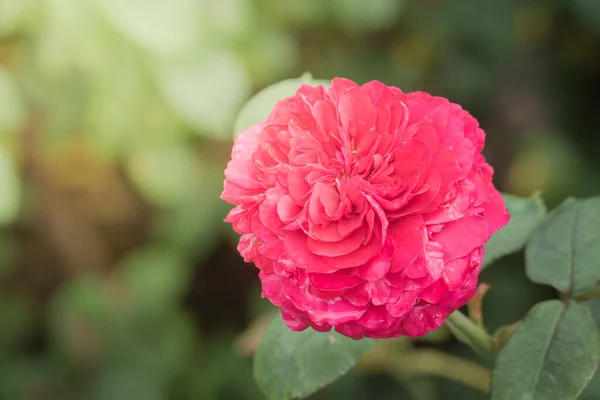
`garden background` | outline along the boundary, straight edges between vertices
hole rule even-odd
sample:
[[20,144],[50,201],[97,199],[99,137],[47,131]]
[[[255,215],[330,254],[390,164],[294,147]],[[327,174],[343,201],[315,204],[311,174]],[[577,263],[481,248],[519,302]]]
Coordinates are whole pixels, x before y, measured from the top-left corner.
[[[0,400],[171,400],[257,400],[263,398],[253,379],[250,355],[256,344],[256,328],[274,310],[261,298],[256,268],[241,261],[230,225],[221,222],[230,206],[219,199],[233,138],[233,121],[245,101],[265,86],[310,71],[315,78],[347,77],[360,83],[375,79],[406,91],[423,90],[461,104],[477,118],[488,135],[484,154],[496,170],[495,182],[502,191],[528,197],[538,189],[551,209],[568,196],[584,197],[600,193],[600,0],[77,0],[0,0]],[[486,399],[482,393],[439,377],[372,374],[358,368],[315,396],[313,400],[421,400]],[[484,301],[486,325],[492,330],[522,318],[533,303],[556,296],[551,289],[530,283],[525,276],[521,253],[499,261],[481,275],[491,287]],[[413,345],[438,349],[476,360],[476,355],[442,331]],[[581,400],[600,399],[599,373],[582,395]],[[600,299],[589,303],[600,323]]]

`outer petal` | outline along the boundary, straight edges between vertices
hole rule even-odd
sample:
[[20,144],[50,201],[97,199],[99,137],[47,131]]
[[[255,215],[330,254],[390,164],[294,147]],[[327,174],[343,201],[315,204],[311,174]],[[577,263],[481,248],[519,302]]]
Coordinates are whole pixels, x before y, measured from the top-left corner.
[[420,92],[404,94],[398,89],[373,80],[361,86],[347,79],[334,79],[328,89],[303,85],[295,95],[278,102],[265,121],[241,133],[234,143],[221,198],[235,206],[226,218],[241,235],[238,250],[246,262],[253,262],[258,269],[264,296],[281,309],[284,322],[293,330],[312,329],[323,332],[332,329],[355,339],[424,335],[440,326],[449,314],[466,303],[474,295],[481,266],[484,245],[491,235],[507,223],[509,217],[502,198],[492,183],[493,170],[481,154],[485,137],[476,120],[459,106],[445,99]]

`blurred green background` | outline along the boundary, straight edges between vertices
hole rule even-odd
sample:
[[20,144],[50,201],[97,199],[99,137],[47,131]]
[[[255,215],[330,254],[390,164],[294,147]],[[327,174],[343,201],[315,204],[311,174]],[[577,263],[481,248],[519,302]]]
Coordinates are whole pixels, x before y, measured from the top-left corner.
[[[266,85],[310,71],[317,78],[347,77],[360,83],[376,79],[407,91],[424,90],[461,104],[479,119],[488,136],[485,154],[495,168],[497,185],[504,191],[526,196],[539,189],[552,207],[569,195],[586,196],[600,193],[600,0],[583,0],[0,0],[0,400],[161,400],[254,400],[262,397],[252,378],[250,354],[255,336],[238,336],[271,306],[261,299],[256,270],[238,257],[231,227],[221,222],[229,207],[219,197],[231,147],[233,121],[244,102]],[[485,394],[436,377],[400,379],[355,370],[313,399],[402,400],[486,399]],[[532,303],[555,295],[553,291],[526,281],[521,254],[500,261],[482,275],[492,285],[484,303],[486,325],[492,330],[522,318]],[[442,335],[441,342],[419,341],[416,348],[430,347],[475,359],[467,348]],[[581,397],[585,400],[600,399],[600,375]],[[591,304],[600,320],[600,304]]]

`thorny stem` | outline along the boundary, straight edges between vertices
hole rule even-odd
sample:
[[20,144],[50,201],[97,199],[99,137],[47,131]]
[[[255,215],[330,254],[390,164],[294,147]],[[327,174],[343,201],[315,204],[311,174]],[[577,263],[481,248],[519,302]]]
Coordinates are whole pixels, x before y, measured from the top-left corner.
[[458,309],[446,319],[446,323],[455,337],[460,341],[466,344],[482,356],[486,356],[492,353],[492,347],[493,339],[483,328],[477,325],[460,311]]

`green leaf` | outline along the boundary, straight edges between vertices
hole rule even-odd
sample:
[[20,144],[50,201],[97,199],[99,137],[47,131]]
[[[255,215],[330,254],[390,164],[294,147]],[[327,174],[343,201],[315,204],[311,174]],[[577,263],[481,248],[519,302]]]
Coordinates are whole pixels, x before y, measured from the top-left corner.
[[495,365],[492,378],[492,400],[540,400],[544,399],[561,400],[572,400],[579,395],[592,377],[598,365],[600,346],[598,331],[589,309],[572,301],[567,305],[557,300],[550,300],[536,305],[530,311],[522,324],[500,352]]
[[502,257],[515,252],[524,247],[532,232],[535,228],[542,220],[546,213],[546,208],[539,194],[537,193],[528,198],[525,198],[507,194],[503,194],[506,206],[511,216],[509,223],[495,234],[491,238],[485,246],[485,256],[483,264],[484,268],[491,264]]
[[526,271],[528,276],[533,282],[552,286],[562,293],[575,297],[582,295],[594,289],[596,283],[600,281],[600,213],[600,197],[595,197],[583,200],[568,199],[549,214],[547,218],[536,229],[526,248]]
[[284,400],[306,397],[330,383],[347,372],[370,348],[374,341],[367,339],[362,339],[357,341],[334,332],[320,333],[310,329],[300,332],[295,332],[289,329],[278,314],[270,324],[254,357],[254,374],[259,386],[269,400]]
[[238,115],[234,127],[234,135],[266,119],[274,105],[279,101],[294,95],[301,85],[306,84],[313,86],[321,85],[327,88],[330,84],[330,81],[324,80],[314,80],[310,74],[306,73],[302,77],[295,79],[289,79],[271,85],[259,92],[246,103]]

